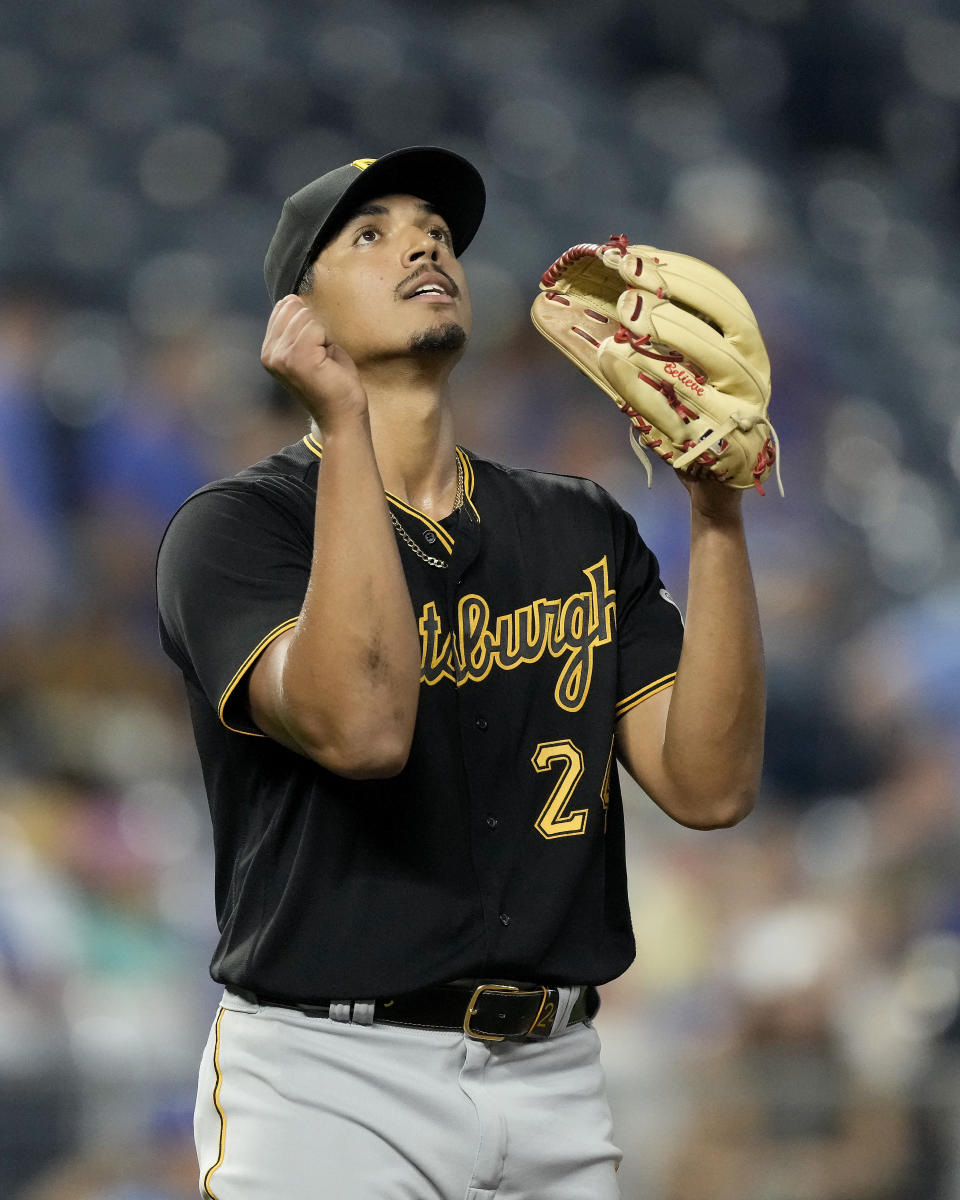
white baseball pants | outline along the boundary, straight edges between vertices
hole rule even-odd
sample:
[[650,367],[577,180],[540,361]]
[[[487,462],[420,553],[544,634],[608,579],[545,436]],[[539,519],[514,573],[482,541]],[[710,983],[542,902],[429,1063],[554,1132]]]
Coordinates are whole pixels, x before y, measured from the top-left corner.
[[616,1200],[620,1151],[614,1143],[596,1030],[589,1024],[578,1024],[551,1040],[484,1042],[456,1033],[380,1024],[361,1025],[314,1017],[285,1008],[261,1006],[226,992],[202,1057],[195,1120],[201,1195],[210,1200],[492,1200]]

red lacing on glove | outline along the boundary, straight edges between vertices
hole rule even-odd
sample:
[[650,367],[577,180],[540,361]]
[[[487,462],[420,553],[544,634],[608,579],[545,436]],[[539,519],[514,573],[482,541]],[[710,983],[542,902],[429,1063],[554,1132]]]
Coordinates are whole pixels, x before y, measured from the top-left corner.
[[626,402],[624,401],[622,405],[621,410],[631,421],[641,433],[648,434],[653,431],[653,426],[645,422],[641,415]]
[[768,437],[759,453],[752,473],[755,481],[754,485],[761,495],[766,495],[760,483],[760,479],[764,474],[767,468],[773,466],[776,460],[776,449],[772,439]]
[[615,342],[622,344],[627,343],[636,352],[654,360],[669,362],[683,362],[683,355],[677,351],[670,351],[666,354],[660,354],[645,348],[652,338],[650,334],[638,336],[634,334],[627,328],[621,324],[613,336]]
[[[625,256],[629,248],[629,243],[627,235],[611,235],[602,249],[611,249],[619,251],[620,255]],[[640,276],[643,270],[643,259],[639,256],[636,257],[635,275]],[[662,288],[657,292],[658,297],[663,298],[663,293]],[[660,263],[658,257],[653,257],[653,263]]]
[[[717,457],[708,451],[706,451],[697,458],[696,462],[705,466],[710,466],[714,464],[718,461]],[[684,451],[694,448],[697,444],[694,440],[688,439],[683,442],[683,447]]]
[[672,384],[662,380],[660,389],[668,404],[681,418],[686,423],[698,419],[699,413],[686,406],[677,395]]
[[[615,249],[620,251],[621,256],[625,255],[629,248],[629,240],[627,235],[611,235],[610,236],[602,249]],[[654,256],[652,261],[659,264],[660,260],[659,257]],[[638,259],[638,263],[642,261]],[[637,273],[640,273],[638,269]]]
[[547,300],[555,301],[567,306],[571,303],[569,299],[561,295],[557,292],[553,290],[548,290],[544,293]]
[[[541,281],[545,288],[549,288],[558,281],[566,267],[580,258],[589,256],[600,257],[607,250],[617,250],[622,257],[628,252],[629,242],[627,235],[620,235],[611,235],[605,244],[589,243],[581,243],[570,248],[553,263],[542,275]],[[639,276],[643,268],[643,261],[639,256],[636,261],[635,274]],[[664,294],[661,287],[657,293],[662,299]],[[661,262],[655,255],[652,260],[655,264]]]
[[661,388],[660,382],[650,377],[643,372],[638,370],[637,374],[638,378],[642,380],[659,392]]
[[541,282],[547,289],[556,283],[569,265],[583,257],[599,256],[606,247],[593,243],[583,243],[574,246],[569,249],[554,262],[544,273],[541,278]]
[[681,418],[686,423],[698,419],[700,414],[684,405],[676,394],[672,385],[668,382],[655,380],[641,371],[637,371],[638,377],[663,395],[667,403]]

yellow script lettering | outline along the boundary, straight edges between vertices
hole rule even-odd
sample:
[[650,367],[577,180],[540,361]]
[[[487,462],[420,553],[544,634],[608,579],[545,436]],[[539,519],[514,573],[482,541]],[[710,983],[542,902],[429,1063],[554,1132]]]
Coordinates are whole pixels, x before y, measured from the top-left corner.
[[441,616],[434,602],[425,604],[418,622],[421,641],[421,682],[432,686],[447,678],[459,685],[484,680],[494,667],[503,671],[538,662],[545,654],[563,660],[554,693],[557,705],[572,713],[582,708],[590,690],[595,649],[611,641],[616,622],[616,592],[610,586],[606,556],[583,571],[588,587],[565,598],[539,598],[511,612],[492,617],[488,601],[476,594],[463,595],[457,605],[455,631],[445,633]]

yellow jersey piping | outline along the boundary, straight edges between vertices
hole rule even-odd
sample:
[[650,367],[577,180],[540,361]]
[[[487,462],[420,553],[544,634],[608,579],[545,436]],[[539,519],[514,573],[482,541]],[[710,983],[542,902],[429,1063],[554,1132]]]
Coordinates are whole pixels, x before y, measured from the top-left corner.
[[218,716],[222,724],[230,731],[248,736],[265,737],[263,733],[250,730],[236,729],[227,723],[224,716],[226,705],[231,695],[242,678],[253,662],[273,640],[282,633],[291,628],[298,622],[300,616],[296,616],[287,620],[269,632],[246,658],[231,680],[221,697],[218,706]]
[[619,701],[616,705],[615,712],[616,717],[620,718],[628,711],[659,692],[673,685],[676,677],[676,671],[650,683],[643,688]]
[[211,1200],[218,1200],[210,1185],[213,1175],[222,1165],[225,1155],[225,1116],[220,1103],[220,1093],[222,1082],[222,1075],[219,1062],[220,1042],[220,1028],[225,1010],[221,1008],[216,1021],[215,1030],[215,1043],[213,1061],[215,1073],[215,1084],[213,1094],[213,1102],[220,1119],[219,1152],[217,1160],[208,1170],[204,1176],[203,1184],[204,1194]]
[[448,554],[452,552],[454,542],[448,532],[441,526],[419,510],[402,502],[391,493],[385,492],[388,500],[407,514],[419,520],[433,532],[444,547]]
[[464,488],[465,498],[476,518],[480,524],[480,515],[472,499],[475,482],[475,477],[472,463],[467,454],[457,445],[456,452],[464,469]]
[[[406,514],[415,518],[432,531],[448,554],[452,552],[454,544],[453,538],[442,526],[418,509],[407,504],[385,489],[385,494],[389,502]],[[473,469],[467,457],[457,446],[456,452],[463,465],[464,471],[464,495],[479,520],[479,515],[472,501],[473,481]],[[302,441],[322,461],[322,445],[316,441],[312,434],[306,434]]]

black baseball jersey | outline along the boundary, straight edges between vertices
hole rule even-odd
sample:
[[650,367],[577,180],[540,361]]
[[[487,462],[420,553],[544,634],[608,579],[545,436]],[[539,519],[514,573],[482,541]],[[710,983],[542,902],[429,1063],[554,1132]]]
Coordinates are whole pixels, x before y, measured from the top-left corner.
[[311,568],[317,477],[323,450],[311,435],[265,460],[194,494],[173,516],[158,555],[161,642],[184,676],[213,821],[219,942],[210,967],[214,980],[286,1000],[374,998],[461,977],[506,977],[560,984],[603,983],[623,973],[635,954],[627,897],[622,806],[612,743],[616,718],[673,682],[683,637],[680,614],[663,588],[656,559],[640,538],[634,520],[601,487],[582,479],[504,467],[458,449],[465,476],[464,505],[440,523],[388,494],[394,514],[425,553],[450,563],[440,570],[398,543],[421,637],[422,667],[418,716],[408,763],[394,779],[348,780],[266,738],[253,726],[246,701],[247,675],[263,648],[298,619]]

